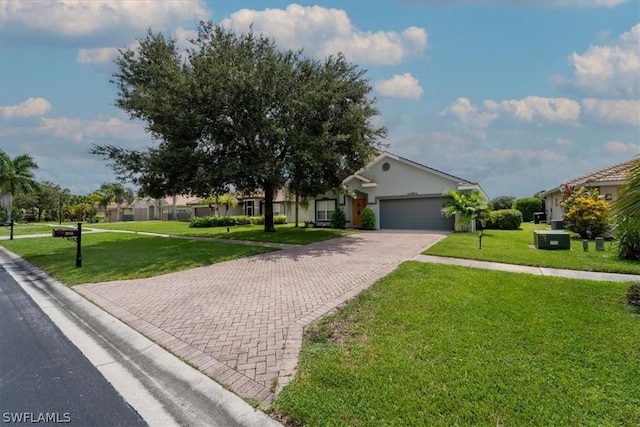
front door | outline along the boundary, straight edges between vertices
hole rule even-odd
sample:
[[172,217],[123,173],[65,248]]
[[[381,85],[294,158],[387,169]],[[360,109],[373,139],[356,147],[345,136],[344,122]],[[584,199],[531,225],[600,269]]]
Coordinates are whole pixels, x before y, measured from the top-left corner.
[[361,220],[362,212],[365,208],[367,199],[365,198],[358,198],[352,200],[352,227],[361,227]]

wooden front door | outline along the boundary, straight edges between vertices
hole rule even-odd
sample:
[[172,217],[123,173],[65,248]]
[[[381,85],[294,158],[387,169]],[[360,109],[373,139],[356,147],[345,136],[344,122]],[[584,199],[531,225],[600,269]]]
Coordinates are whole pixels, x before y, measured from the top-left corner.
[[352,227],[361,227],[361,220],[362,212],[365,208],[367,199],[365,198],[352,199]]

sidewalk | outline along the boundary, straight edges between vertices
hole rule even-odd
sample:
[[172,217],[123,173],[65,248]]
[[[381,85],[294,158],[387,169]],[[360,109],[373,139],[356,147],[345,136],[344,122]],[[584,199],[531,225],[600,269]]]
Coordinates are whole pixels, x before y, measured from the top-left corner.
[[562,277],[566,278],[602,281],[631,282],[640,282],[640,275],[584,271],[528,266],[466,259],[425,255],[418,255],[413,258],[414,261],[452,265],[465,267],[485,269],[537,275]]

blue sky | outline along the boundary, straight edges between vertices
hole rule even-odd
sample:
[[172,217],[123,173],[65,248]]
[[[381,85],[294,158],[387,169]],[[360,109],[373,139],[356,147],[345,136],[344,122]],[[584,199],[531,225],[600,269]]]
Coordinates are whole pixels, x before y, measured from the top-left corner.
[[253,25],[254,30],[274,38],[282,49],[304,49],[305,54],[319,58],[340,52],[367,71],[381,115],[375,120],[388,128],[388,151],[465,179],[478,182],[491,198],[502,195],[522,197],[554,187],[564,181],[628,159],[640,153],[640,3],[636,0],[452,1],[327,1],[307,2],[261,1],[241,2],[184,0],[46,1],[34,0],[0,0],[0,148],[10,155],[31,154],[40,166],[36,179],[52,181],[83,195],[116,178],[101,159],[88,153],[94,144],[109,143],[132,149],[153,145],[140,122],[132,122],[114,106],[116,88],[109,81],[117,48],[135,46],[136,37],[143,37],[147,26],[177,37],[183,47],[199,19],[210,19],[240,32]]

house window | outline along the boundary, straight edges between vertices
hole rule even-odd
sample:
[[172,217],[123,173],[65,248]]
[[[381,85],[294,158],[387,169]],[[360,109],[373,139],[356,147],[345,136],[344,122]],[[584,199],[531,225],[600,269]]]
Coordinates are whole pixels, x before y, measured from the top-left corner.
[[273,215],[280,215],[283,213],[282,204],[280,203],[274,203],[273,206]]
[[606,193],[605,196],[605,200],[609,201],[613,200],[613,194],[611,193]]
[[245,213],[245,215],[250,216],[254,216],[254,201],[252,200],[248,201],[245,201],[244,207]]
[[336,202],[335,200],[321,200],[316,202],[316,217],[318,221],[329,221],[331,218],[335,210]]

